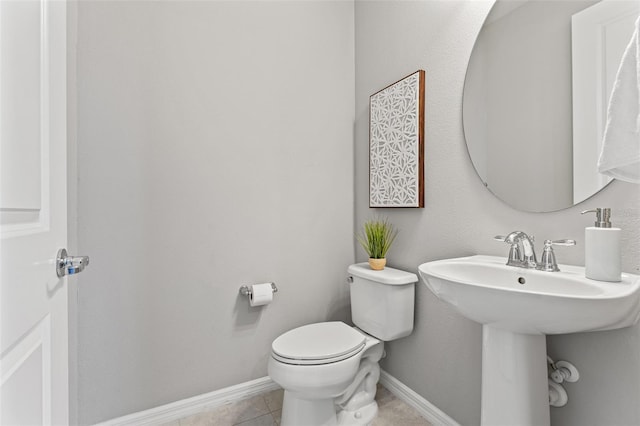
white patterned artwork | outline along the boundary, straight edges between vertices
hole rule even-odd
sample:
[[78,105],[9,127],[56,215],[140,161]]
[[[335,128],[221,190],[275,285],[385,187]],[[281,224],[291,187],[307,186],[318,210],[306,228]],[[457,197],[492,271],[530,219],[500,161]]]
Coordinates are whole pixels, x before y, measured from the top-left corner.
[[370,208],[391,207],[410,207],[419,208],[424,207],[423,174],[424,116],[424,90],[425,72],[420,70],[370,96]]

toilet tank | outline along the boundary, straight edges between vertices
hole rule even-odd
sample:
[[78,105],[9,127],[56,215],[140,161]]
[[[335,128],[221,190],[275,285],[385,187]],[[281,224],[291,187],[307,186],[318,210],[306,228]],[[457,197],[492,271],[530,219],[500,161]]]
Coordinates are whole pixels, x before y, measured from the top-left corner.
[[415,283],[419,281],[416,274],[387,267],[380,271],[372,270],[366,262],[348,266],[348,273],[352,280],[350,287],[352,320],[357,327],[369,334],[384,341],[388,341],[401,338],[411,334],[413,327]]

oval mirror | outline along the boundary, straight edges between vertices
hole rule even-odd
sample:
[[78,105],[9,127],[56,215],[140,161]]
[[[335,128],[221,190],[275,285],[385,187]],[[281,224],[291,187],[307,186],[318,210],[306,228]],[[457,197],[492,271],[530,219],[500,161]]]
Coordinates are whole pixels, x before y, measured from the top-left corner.
[[635,20],[640,12],[640,1],[592,1],[497,0],[485,21],[472,52],[466,76],[463,98],[463,125],[469,153],[477,173],[489,190],[509,205],[522,211],[545,212],[560,210],[584,201],[609,183],[610,178],[597,173],[596,168],[606,117],[607,102],[623,52],[631,37]]

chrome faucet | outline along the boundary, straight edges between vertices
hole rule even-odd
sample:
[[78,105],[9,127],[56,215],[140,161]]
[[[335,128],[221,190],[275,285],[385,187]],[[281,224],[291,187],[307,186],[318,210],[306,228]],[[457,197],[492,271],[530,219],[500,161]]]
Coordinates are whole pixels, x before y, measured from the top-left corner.
[[495,240],[504,242],[511,245],[507,265],[525,268],[536,268],[538,264],[535,252],[534,244],[535,238],[522,231],[515,231],[506,236],[498,236],[494,237]]
[[553,241],[549,240],[545,240],[545,246],[542,255],[542,262],[538,264],[535,252],[534,243],[534,238],[521,231],[515,231],[506,236],[495,236],[494,239],[511,245],[507,262],[507,266],[512,266],[531,269],[536,269],[544,271],[553,272],[559,271],[552,245],[571,246],[576,245],[576,241],[567,239]]

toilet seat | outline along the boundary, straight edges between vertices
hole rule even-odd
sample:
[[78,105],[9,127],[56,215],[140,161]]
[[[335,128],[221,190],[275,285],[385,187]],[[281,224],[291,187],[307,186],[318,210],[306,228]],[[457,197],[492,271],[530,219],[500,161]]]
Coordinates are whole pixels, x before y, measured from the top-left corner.
[[280,362],[297,365],[322,365],[337,362],[351,357],[363,350],[366,340],[366,336],[342,322],[336,321],[311,324],[296,328],[285,333],[274,340],[272,344],[272,357]]

